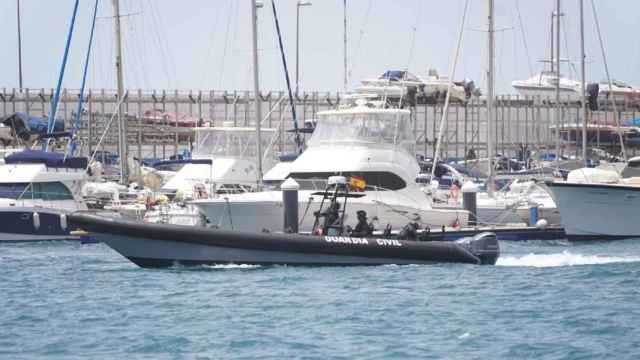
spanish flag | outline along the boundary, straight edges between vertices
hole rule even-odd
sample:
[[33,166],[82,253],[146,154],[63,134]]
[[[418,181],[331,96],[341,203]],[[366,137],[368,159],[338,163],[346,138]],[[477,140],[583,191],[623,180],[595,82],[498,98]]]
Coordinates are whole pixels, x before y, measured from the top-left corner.
[[359,176],[351,176],[348,184],[351,189],[357,191],[364,191],[365,189],[366,183],[363,177]]

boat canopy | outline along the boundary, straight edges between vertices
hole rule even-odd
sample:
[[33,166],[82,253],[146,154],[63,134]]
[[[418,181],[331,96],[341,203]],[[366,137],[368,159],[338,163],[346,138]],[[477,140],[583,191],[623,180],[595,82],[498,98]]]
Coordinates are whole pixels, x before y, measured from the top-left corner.
[[65,154],[36,150],[25,150],[20,152],[14,153],[5,157],[5,164],[45,164],[47,167],[60,168],[87,169],[88,161],[86,157],[65,157]]
[[[255,157],[256,152],[257,136],[255,129],[249,128],[198,128],[196,131],[196,143],[193,152],[193,158],[227,157],[240,158],[244,158]],[[262,151],[266,153],[276,131],[273,129],[261,129],[261,135]]]
[[366,108],[360,111],[356,109],[344,111],[327,111],[318,113],[318,122],[313,134],[308,143],[309,146],[345,144],[355,145],[376,146],[385,145],[404,149],[414,156],[415,152],[415,139],[409,111],[405,110],[372,109]]
[[[31,134],[47,134],[47,124],[48,120],[46,118],[31,116],[23,112],[16,112],[2,119],[2,123],[13,128],[16,135],[25,141]],[[53,133],[64,132],[64,120],[57,119],[54,124]]]

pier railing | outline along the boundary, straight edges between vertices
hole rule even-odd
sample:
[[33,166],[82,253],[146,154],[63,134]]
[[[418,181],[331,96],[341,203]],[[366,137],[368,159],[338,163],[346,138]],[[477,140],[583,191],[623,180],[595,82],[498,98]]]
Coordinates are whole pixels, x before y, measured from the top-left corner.
[[[181,90],[127,90],[123,103],[128,125],[128,142],[131,154],[140,157],[167,157],[193,145],[193,126],[208,124],[212,126],[255,126],[254,106],[255,96],[251,91],[222,91],[214,90],[182,91]],[[496,98],[496,118],[492,129],[497,153],[512,155],[523,148],[545,151],[553,148],[555,141],[555,100],[551,98],[504,95]],[[442,148],[443,156],[462,158],[471,152],[478,156],[485,156],[487,127],[485,102],[483,98],[472,98],[466,102],[455,102],[449,107]],[[99,149],[96,146],[114,112],[118,100],[115,90],[95,89],[86,92],[81,117],[81,152],[87,154],[96,150],[115,150],[117,143],[117,124],[113,122]],[[277,128],[279,132],[277,152],[286,152],[293,149],[294,141],[289,130],[293,127],[290,107],[284,91],[265,91],[260,94],[264,119],[261,126]],[[54,89],[4,89],[0,90],[0,116],[20,111],[35,116],[48,116]],[[432,157],[444,106],[441,101],[429,100],[420,102],[413,108],[414,130],[417,143],[417,151]],[[336,108],[345,94],[322,92],[303,92],[296,97],[296,106],[300,128],[305,120],[313,120],[319,111]],[[79,98],[79,90],[63,88],[57,118],[65,120],[65,128],[71,128]],[[582,122],[580,103],[562,100],[562,115],[559,121],[560,128],[569,127]],[[614,113],[608,100],[600,98],[598,111],[591,112],[591,124],[615,125]],[[635,119],[640,111],[639,103],[626,101],[616,103],[621,121]],[[562,151],[569,156],[578,150],[571,141],[563,141]],[[590,146],[602,147],[599,135],[590,139]]]

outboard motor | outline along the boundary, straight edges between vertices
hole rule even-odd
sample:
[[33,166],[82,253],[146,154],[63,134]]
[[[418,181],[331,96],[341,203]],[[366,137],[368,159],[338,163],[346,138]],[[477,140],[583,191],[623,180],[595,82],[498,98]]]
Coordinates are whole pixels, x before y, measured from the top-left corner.
[[466,80],[465,78],[464,85],[465,98],[468,99],[474,94],[474,90],[476,89],[475,84],[472,80]]
[[402,104],[400,104],[400,107],[403,108],[406,106],[413,107],[415,107],[417,102],[417,87],[415,86],[408,86],[406,89],[406,93],[403,99]]
[[599,84],[597,83],[592,83],[588,84],[586,89],[589,109],[592,111],[594,111],[598,110],[598,104]]
[[462,246],[474,255],[478,257],[481,265],[494,265],[496,262],[500,254],[499,245],[495,233],[489,232],[483,232],[471,237],[467,237],[457,240],[456,243]]

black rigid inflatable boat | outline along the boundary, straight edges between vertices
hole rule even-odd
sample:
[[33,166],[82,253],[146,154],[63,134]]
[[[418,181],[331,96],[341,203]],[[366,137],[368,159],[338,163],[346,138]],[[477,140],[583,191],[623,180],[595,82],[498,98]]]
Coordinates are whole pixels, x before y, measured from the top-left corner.
[[88,232],[93,237],[105,243],[140,267],[162,268],[176,265],[231,264],[328,266],[403,264],[463,263],[474,264],[495,264],[499,255],[499,247],[494,233],[483,233],[453,242],[404,240],[391,237],[386,238],[380,237],[322,236],[279,233],[247,233],[200,227],[142,223],[119,219],[107,218],[79,212],[68,215],[69,225]]

